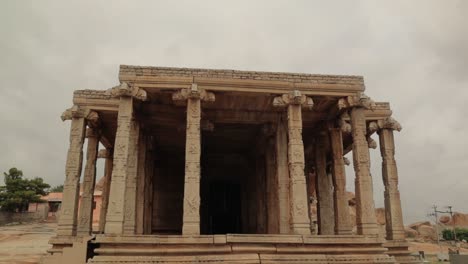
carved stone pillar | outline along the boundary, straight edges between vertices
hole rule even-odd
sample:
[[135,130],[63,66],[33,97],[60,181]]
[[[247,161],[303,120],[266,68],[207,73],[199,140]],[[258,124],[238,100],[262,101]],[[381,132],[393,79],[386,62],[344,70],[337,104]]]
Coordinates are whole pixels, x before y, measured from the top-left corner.
[[146,188],[145,184],[146,184],[145,178],[146,168],[145,169],[146,161],[146,138],[144,134],[142,129],[140,129],[140,135],[138,145],[138,169],[136,191],[136,234],[144,234],[144,219],[145,193]]
[[196,84],[192,84],[191,89],[184,89],[172,95],[174,101],[187,101],[187,115],[185,165],[184,198],[183,205],[183,220],[182,235],[200,235],[200,164],[201,148],[201,133],[200,129],[201,115],[201,100],[214,101],[215,98],[213,93],[209,93],[198,88]]
[[276,164],[275,147],[275,143],[273,138],[269,138],[266,145],[265,156],[266,180],[267,214],[267,234],[279,234],[279,210],[278,189],[276,177]]
[[152,138],[151,136],[147,136],[146,147],[147,153],[146,151],[145,172],[145,179],[144,190],[145,196],[144,219],[144,234],[151,234],[152,230],[152,226],[153,200],[153,187],[154,165],[154,148]]
[[[146,100],[146,92],[134,86],[130,87],[124,82],[120,85],[110,89],[107,91],[111,96],[120,98],[119,109],[117,120],[117,129],[115,141],[112,176],[110,190],[109,199],[110,203],[106,217],[105,233],[110,234],[122,234],[124,231],[124,223],[127,218],[127,210],[130,210],[125,201],[128,183],[127,178],[132,172],[132,166],[136,167],[136,163],[131,155],[135,155],[134,151],[136,126],[134,123],[134,99],[142,100]],[[133,204],[133,211],[135,206]]]
[[77,235],[84,236],[91,235],[92,231],[93,216],[94,188],[96,180],[96,167],[97,155],[99,143],[99,131],[95,128],[87,128],[86,135],[88,141],[86,161],[86,165],[84,173],[80,209],[79,218],[77,231]]
[[81,109],[77,106],[74,106],[64,112],[61,117],[63,121],[67,120],[71,120],[70,137],[69,141],[70,143],[68,151],[65,171],[66,175],[61,210],[61,214],[58,223],[57,236],[72,236],[76,235],[79,192],[79,182],[82,168],[83,152],[82,150],[84,141],[86,124],[86,118],[90,118],[92,112],[86,109]]
[[287,149],[288,142],[287,133],[287,126],[282,117],[278,121],[278,125],[276,131],[276,140],[275,144],[276,158],[276,179],[278,188],[277,189],[278,204],[279,232],[281,234],[288,234],[290,231],[290,206],[289,191],[290,187],[289,174],[288,164]]
[[125,206],[124,229],[124,234],[135,234],[136,230],[136,222],[137,200],[137,183],[138,165],[139,147],[140,125],[136,120],[132,120],[130,128],[130,136],[128,152],[127,167],[126,187],[125,194]]
[[346,182],[345,165],[343,155],[343,148],[342,131],[338,128],[333,127],[329,129],[331,150],[333,159],[332,166],[332,175],[334,191],[333,193],[335,214],[335,233],[341,235],[347,234],[351,234],[352,229],[351,224],[349,220],[350,217],[348,205],[348,200],[346,192]]
[[382,173],[385,189],[384,194],[386,226],[386,240],[405,240],[405,235],[399,189],[398,188],[398,175],[396,162],[394,157],[395,153],[395,148],[393,130],[401,131],[401,126],[397,121],[390,117],[384,120],[380,120],[377,122],[380,144],[380,148],[382,159]]
[[290,221],[291,231],[296,234],[310,234],[310,218],[308,212],[308,201],[305,176],[304,171],[305,164],[304,155],[304,148],[302,138],[302,116],[301,107],[306,107],[310,108],[314,105],[312,99],[301,94],[299,91],[295,90],[288,94],[276,97],[273,102],[273,106],[287,106],[288,140],[288,161],[290,180]]
[[332,179],[331,175],[327,172],[326,155],[326,145],[328,140],[328,136],[326,134],[322,134],[318,139],[315,145],[315,157],[316,179],[317,182],[316,187],[317,198],[318,202],[317,206],[318,234],[323,235],[330,235],[334,234],[335,227],[334,222],[330,220],[334,218],[334,212],[333,189]]
[[105,160],[104,176],[104,180],[102,192],[102,199],[100,212],[99,227],[99,233],[103,233],[105,229],[106,218],[109,201],[109,194],[111,181],[113,161],[112,156],[112,148],[103,149],[98,152],[98,158],[104,158]]
[[347,108],[351,108],[350,112],[352,136],[353,138],[353,161],[355,173],[356,216],[357,232],[363,235],[378,235],[379,232],[376,220],[375,211],[375,207],[373,197],[373,192],[372,179],[370,171],[370,165],[369,144],[366,135],[367,129],[366,124],[365,109],[372,109],[376,104],[368,97],[362,93],[358,96],[350,96],[339,100],[338,105],[339,109]]

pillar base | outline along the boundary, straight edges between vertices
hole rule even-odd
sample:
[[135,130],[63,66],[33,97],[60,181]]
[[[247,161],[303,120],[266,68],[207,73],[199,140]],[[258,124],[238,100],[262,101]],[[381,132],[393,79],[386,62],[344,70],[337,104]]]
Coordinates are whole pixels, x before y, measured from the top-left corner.
[[182,234],[185,235],[200,235],[200,223],[183,223],[183,229]]
[[423,261],[418,257],[413,255],[409,250],[409,244],[407,241],[403,240],[388,240],[382,245],[388,249],[388,255],[393,256],[399,264],[410,264],[423,263]]
[[311,234],[311,230],[310,225],[311,224],[307,223],[299,224],[301,223],[291,224],[291,229],[294,234],[306,235],[310,235]]

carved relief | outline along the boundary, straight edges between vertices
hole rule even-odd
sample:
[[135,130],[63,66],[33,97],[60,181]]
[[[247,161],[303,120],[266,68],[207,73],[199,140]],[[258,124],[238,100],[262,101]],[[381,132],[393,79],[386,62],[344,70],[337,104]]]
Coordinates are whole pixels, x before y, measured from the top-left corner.
[[363,107],[363,108],[372,110],[376,108],[376,104],[371,98],[364,94],[364,93],[360,92],[358,94],[339,99],[339,100],[337,105],[339,110],[355,107]]
[[295,90],[291,92],[290,93],[275,97],[273,100],[273,106],[278,107],[286,107],[286,106],[291,104],[296,105],[300,105],[304,108],[312,109],[314,104],[312,98],[305,95],[302,95],[300,91],[296,90]]
[[391,117],[387,117],[387,118],[378,121],[378,127],[381,129],[390,129],[398,131],[402,131],[402,127],[398,121]]
[[211,92],[208,92],[203,89],[198,88],[198,84],[193,83],[190,88],[186,89],[182,89],[172,95],[172,99],[175,101],[185,101],[189,99],[199,99],[203,101],[210,102],[214,102],[215,100],[215,94]]
[[125,82],[122,82],[121,84],[111,88],[106,91],[106,95],[110,95],[110,96],[115,98],[118,97],[133,97],[133,98],[138,100],[145,101],[147,100],[147,95],[146,91],[134,85],[130,85]]

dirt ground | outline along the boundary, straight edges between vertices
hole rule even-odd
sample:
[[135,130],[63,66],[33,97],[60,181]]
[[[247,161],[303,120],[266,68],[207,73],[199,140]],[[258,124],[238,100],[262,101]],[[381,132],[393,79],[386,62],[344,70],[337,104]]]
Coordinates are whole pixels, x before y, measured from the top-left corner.
[[6,226],[0,226],[0,263],[17,264],[23,264],[38,263],[41,256],[46,253],[46,250],[50,248],[48,241],[51,237],[55,235],[56,229],[56,223],[35,223],[31,224],[26,224]]

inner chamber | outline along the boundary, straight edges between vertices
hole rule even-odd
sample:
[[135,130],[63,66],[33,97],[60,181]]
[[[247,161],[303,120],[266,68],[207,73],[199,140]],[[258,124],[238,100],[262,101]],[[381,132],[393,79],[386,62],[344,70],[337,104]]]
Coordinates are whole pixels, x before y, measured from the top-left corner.
[[[278,139],[277,132],[279,122],[285,126],[286,116],[285,109],[272,107],[273,95],[252,95],[228,93],[217,93],[215,103],[202,103],[201,134],[200,230],[202,234],[224,234],[229,233],[272,234],[279,233],[278,192],[276,151],[278,146],[282,146],[282,151],[286,156],[287,139]],[[137,117],[141,125],[142,134],[146,139],[147,160],[145,167],[147,178],[151,182],[149,194],[144,196],[145,220],[149,227],[144,234],[182,234],[185,164],[186,124],[186,105],[176,105],[172,98],[172,92],[160,91],[148,94],[149,100],[140,104]],[[310,158],[307,150],[312,142],[311,137],[318,121],[323,118],[322,111],[310,113],[303,112],[304,138],[306,153],[306,167]],[[117,116],[110,112],[103,114],[107,125],[104,129],[111,139],[115,138]],[[316,109],[324,110],[332,104],[322,104],[317,98],[313,99],[321,105]]]

